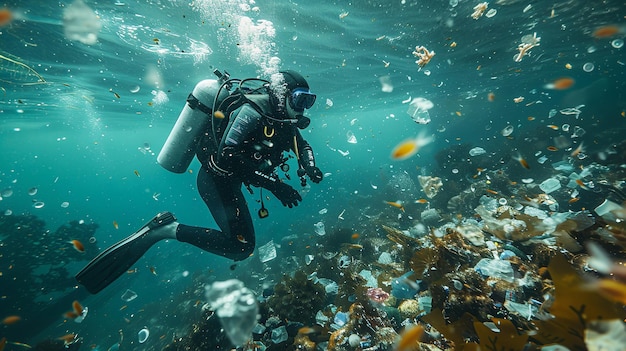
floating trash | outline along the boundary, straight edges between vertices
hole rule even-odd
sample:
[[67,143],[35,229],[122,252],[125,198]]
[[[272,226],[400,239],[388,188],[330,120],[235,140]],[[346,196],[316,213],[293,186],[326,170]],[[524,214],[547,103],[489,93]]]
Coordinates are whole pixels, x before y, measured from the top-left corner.
[[562,109],[559,111],[561,114],[568,115],[575,115],[576,118],[578,118],[579,114],[583,111],[579,110],[586,105],[582,104],[575,107],[568,108]]
[[138,295],[133,291],[129,289],[128,289],[122,294],[121,299],[126,302],[129,302],[137,298]]
[[7,209],[4,213],[5,216],[9,216],[12,215],[13,212],[11,211],[13,210]]
[[38,190],[36,187],[35,187],[28,189],[28,195],[33,196],[37,194]]
[[410,299],[414,297],[419,291],[420,287],[419,285],[421,281],[417,280],[412,280],[408,277],[414,275],[414,271],[410,271],[397,278],[394,278],[391,283],[391,295],[392,295],[399,299]]
[[288,334],[285,326],[284,325],[277,328],[273,329],[271,333],[271,337],[272,343],[277,344],[281,343],[287,340],[288,338]]
[[311,264],[315,257],[312,255],[305,255],[305,263],[307,266]]
[[380,76],[379,79],[381,86],[381,88],[382,92],[389,93],[393,92],[394,87],[393,86],[390,76]]
[[138,334],[138,339],[139,343],[145,343],[149,336],[149,330],[145,327],[139,331]]
[[45,203],[41,201],[37,201],[33,203],[33,207],[37,209],[40,209],[44,207],[45,205]]
[[349,256],[345,255],[342,255],[338,260],[338,268],[343,269],[348,268],[352,262]]
[[338,284],[334,281],[330,279],[324,278],[319,278],[318,283],[322,284],[324,287],[326,294],[330,295],[334,295],[338,294],[339,290],[339,288]]
[[552,109],[549,111],[548,118],[550,118],[554,117],[557,113],[558,111],[556,109]]
[[275,246],[272,239],[269,242],[259,248],[259,256],[262,263],[267,262],[277,257],[276,247]]
[[549,178],[542,182],[539,186],[542,191],[547,194],[551,193],[552,192],[561,188],[561,185],[558,179],[554,178]]
[[81,0],[77,0],[67,6],[66,6],[63,12],[63,22],[65,37],[70,40],[80,42],[87,45],[93,45],[97,43],[98,35],[101,28],[101,24],[100,17],[88,6]]
[[325,214],[329,211],[325,208],[324,208],[318,211],[320,212],[317,212],[321,215]]
[[1,193],[1,195],[3,198],[7,198],[12,196],[13,194],[13,190],[10,188],[5,188]]
[[325,230],[325,226],[323,222],[321,221],[314,224],[315,229],[315,233],[320,236],[324,236],[326,234]]
[[510,261],[506,260],[483,258],[478,263],[474,268],[477,272],[484,276],[496,278],[504,280],[511,283],[515,280],[513,268]]
[[497,10],[495,9],[490,9],[485,15],[485,17],[490,18],[494,17],[497,14]]
[[476,156],[481,155],[487,153],[485,152],[487,151],[480,147],[474,147],[469,151],[469,155],[472,156]]
[[510,136],[513,132],[514,131],[514,127],[511,125],[507,125],[501,132],[501,134],[505,137],[506,137]]
[[586,132],[584,129],[578,126],[575,126],[574,129],[573,134],[570,136],[573,138],[575,138],[583,136]]
[[416,123],[421,124],[426,124],[430,123],[431,119],[428,110],[432,108],[434,105],[430,100],[420,97],[413,99],[409,104],[407,112]]
[[222,326],[230,340],[235,346],[239,347],[248,341],[252,336],[252,330],[256,327],[259,310],[256,298],[253,292],[244,286],[243,282],[235,279],[215,283],[205,286],[206,292],[205,296],[212,308],[218,316]]
[[357,141],[356,137],[352,131],[348,131],[346,134],[346,136],[348,143],[355,144],[357,143]]

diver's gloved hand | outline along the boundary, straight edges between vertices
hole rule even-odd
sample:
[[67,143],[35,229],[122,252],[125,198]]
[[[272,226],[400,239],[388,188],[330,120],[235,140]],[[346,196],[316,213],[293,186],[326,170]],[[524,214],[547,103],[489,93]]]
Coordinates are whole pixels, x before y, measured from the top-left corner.
[[306,173],[309,177],[312,182],[315,183],[319,183],[323,178],[323,174],[319,168],[315,166],[306,166],[305,169]]
[[279,199],[284,206],[291,208],[298,205],[298,201],[302,201],[301,195],[291,186],[285,183],[281,182],[277,182],[274,189],[271,190],[274,195]]

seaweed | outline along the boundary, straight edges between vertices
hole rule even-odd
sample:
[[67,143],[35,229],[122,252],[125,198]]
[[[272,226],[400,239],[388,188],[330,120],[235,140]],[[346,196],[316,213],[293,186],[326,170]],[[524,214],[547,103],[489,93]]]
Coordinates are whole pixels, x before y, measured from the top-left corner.
[[325,297],[325,290],[322,284],[316,283],[307,279],[306,273],[298,269],[292,277],[284,275],[282,281],[275,286],[273,295],[268,299],[267,303],[280,318],[288,320],[300,322],[305,324],[314,322],[314,317],[317,311],[321,309],[324,305]]
[[579,350],[585,350],[584,336],[585,330],[590,322],[598,320],[622,319],[626,318],[626,313],[619,305],[604,298],[595,291],[586,287],[588,286],[562,254],[558,254],[551,259],[548,269],[554,281],[555,292],[554,297],[554,302],[549,309],[554,318],[546,321],[536,321],[535,324],[538,328],[537,334],[532,336],[533,339],[542,344],[558,343],[574,351]]
[[[544,306],[553,317],[546,320],[534,320],[519,326],[516,320],[490,318],[499,331],[493,331],[473,315],[465,313],[459,318],[450,322],[451,318],[450,311],[444,311],[435,307],[430,314],[423,316],[422,320],[430,324],[455,344],[455,348],[459,350],[502,350],[521,351],[525,350],[529,343],[540,345],[558,344],[564,346],[573,351],[583,351],[587,349],[585,342],[585,334],[593,323],[597,321],[624,320],[626,313],[622,306],[604,298],[584,281],[563,254],[556,254],[552,259],[548,267],[550,275],[554,279],[552,288],[549,279],[544,283],[548,289],[554,289],[554,299],[551,306]],[[464,343],[467,338],[476,340],[476,343]],[[521,334],[517,330],[524,330]]]

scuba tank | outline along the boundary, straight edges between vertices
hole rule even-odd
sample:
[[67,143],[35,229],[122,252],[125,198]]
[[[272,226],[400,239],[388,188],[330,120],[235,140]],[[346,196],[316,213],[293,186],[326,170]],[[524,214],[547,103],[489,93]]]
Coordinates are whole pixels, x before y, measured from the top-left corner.
[[159,154],[157,158],[158,163],[163,167],[168,170],[175,173],[184,173],[188,168],[196,153],[198,143],[213,118],[213,113],[212,109],[214,102],[226,98],[229,94],[228,90],[222,89],[223,81],[228,79],[228,73],[224,74],[216,70],[214,73],[219,77],[219,80],[211,79],[201,80],[195,87],[187,99],[186,103]]

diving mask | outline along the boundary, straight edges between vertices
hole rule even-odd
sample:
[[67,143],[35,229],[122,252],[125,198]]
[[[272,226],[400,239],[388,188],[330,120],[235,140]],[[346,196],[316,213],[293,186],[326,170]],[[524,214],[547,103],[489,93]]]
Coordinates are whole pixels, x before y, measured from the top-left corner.
[[289,100],[289,103],[292,108],[297,111],[302,111],[305,109],[310,109],[315,102],[316,98],[315,94],[311,93],[309,89],[297,88],[292,91],[291,96]]

